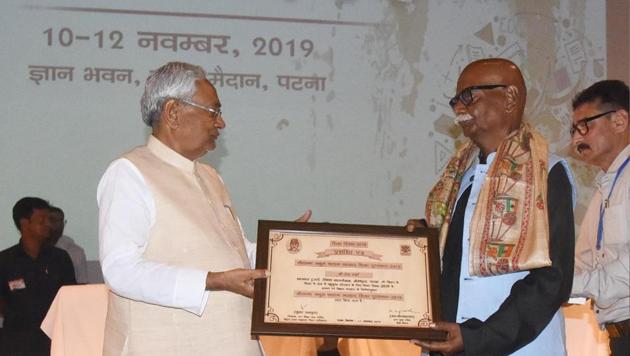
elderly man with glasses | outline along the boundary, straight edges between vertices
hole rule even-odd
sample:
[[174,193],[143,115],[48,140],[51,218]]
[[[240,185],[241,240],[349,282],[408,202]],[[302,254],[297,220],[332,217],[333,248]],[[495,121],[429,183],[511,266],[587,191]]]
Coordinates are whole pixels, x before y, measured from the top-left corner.
[[446,341],[411,340],[426,351],[441,352],[445,354],[488,355],[565,355],[564,324],[559,308],[569,297],[573,274],[574,234],[572,206],[573,191],[570,172],[566,162],[549,153],[546,140],[528,124],[522,121],[526,96],[525,84],[519,68],[507,59],[480,59],[468,65],[461,74],[457,83],[457,94],[450,102],[458,123],[469,140],[458,148],[440,179],[430,193],[426,203],[426,220],[409,220],[407,230],[426,225],[440,228],[440,247],[442,266],[440,289],[442,320],[434,323],[431,328],[447,332]]
[[573,123],[570,131],[575,154],[578,159],[601,170],[595,181],[596,190],[581,224],[576,248],[575,273],[572,291],[573,296],[585,297],[594,299],[597,321],[609,332],[612,355],[630,355],[630,167],[630,153],[629,90],[627,84],[617,80],[605,80],[596,83],[577,95],[573,102]]
[[253,280],[266,277],[266,271],[251,269],[255,248],[244,236],[240,223],[221,177],[213,168],[197,160],[216,147],[216,142],[225,124],[218,95],[202,68],[185,63],[171,62],[159,68],[148,77],[141,101],[142,120],[153,130],[146,145],[135,148],[111,163],[98,185],[100,259],[106,283],[110,289],[104,344],[104,355],[261,355],[260,345],[249,336]]

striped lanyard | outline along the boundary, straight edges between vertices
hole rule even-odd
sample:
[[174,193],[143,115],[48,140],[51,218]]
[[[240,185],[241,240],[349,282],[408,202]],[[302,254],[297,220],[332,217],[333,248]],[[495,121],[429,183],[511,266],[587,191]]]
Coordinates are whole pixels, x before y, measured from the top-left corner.
[[597,236],[596,249],[599,250],[601,249],[601,245],[603,238],[603,230],[604,214],[605,210],[608,206],[610,197],[613,191],[617,180],[626,166],[630,160],[630,155],[622,164],[618,169],[612,184],[609,191],[608,196],[605,200],[603,200],[600,206],[600,211],[598,227]]

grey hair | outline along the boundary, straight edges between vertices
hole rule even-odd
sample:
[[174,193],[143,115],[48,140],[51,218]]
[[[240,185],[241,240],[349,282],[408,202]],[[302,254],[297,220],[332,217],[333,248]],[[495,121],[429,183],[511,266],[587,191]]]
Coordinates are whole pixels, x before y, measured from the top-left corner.
[[150,127],[155,127],[159,121],[164,103],[170,99],[180,99],[191,100],[196,90],[196,80],[206,80],[206,72],[199,66],[181,62],[169,62],[156,70],[150,74],[146,81],[144,93],[140,101],[142,117],[143,122]]

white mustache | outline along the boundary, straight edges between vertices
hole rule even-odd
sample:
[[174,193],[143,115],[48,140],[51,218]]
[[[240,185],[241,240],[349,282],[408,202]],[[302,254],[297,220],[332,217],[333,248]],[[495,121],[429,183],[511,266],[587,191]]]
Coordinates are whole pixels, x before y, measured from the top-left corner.
[[466,113],[467,114],[461,114],[457,115],[454,121],[457,124],[468,121],[472,120],[473,118],[471,115]]

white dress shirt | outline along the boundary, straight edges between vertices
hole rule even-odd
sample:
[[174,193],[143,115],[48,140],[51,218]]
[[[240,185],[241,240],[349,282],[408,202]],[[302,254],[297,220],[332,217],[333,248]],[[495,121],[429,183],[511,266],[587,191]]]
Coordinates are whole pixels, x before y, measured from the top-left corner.
[[[144,259],[143,254],[148,244],[149,232],[155,221],[156,212],[154,198],[140,172],[129,160],[122,158],[112,162],[101,179],[97,189],[97,200],[99,208],[99,252],[104,279],[113,292],[127,298],[159,305],[183,309],[199,315],[203,313],[209,293],[205,290],[207,271],[182,268]],[[245,238],[242,228],[240,229],[251,266],[255,265],[256,245]]]
[[[612,184],[617,172],[621,165],[630,155],[630,144],[617,156],[609,168],[608,172],[600,172],[596,180],[596,190],[582,222],[576,248],[575,273],[572,291],[572,295],[594,299],[596,316],[600,323],[622,321],[630,318],[630,163],[619,176],[611,193]],[[607,197],[611,194],[604,212],[603,231],[603,238],[601,248],[596,250],[597,233],[602,197]]]
[[65,250],[71,258],[73,265],[76,279],[76,283],[83,284],[89,283],[88,278],[86,255],[84,249],[77,244],[75,242],[73,239],[63,234],[58,240],[55,247]]

